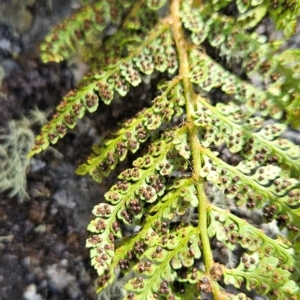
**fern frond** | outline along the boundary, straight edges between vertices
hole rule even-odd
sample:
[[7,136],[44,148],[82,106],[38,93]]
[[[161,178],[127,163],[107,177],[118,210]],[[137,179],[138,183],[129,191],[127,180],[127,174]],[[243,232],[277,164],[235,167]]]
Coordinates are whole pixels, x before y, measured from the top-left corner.
[[[98,50],[102,43],[101,40],[108,34],[104,31],[109,27],[121,25],[124,13],[126,13],[126,18],[123,25],[124,29],[138,31],[146,32],[155,25],[151,20],[158,20],[154,11],[162,7],[166,1],[147,1],[147,6],[152,10],[146,9],[142,9],[145,1],[141,0],[137,2],[129,0],[128,1],[112,0],[108,1],[98,0],[93,4],[89,4],[84,6],[78,11],[53,28],[40,46],[41,52],[41,57],[44,62],[59,62],[68,59],[76,52],[81,53],[83,59],[86,61],[96,58],[99,63],[100,57],[96,57],[91,49]],[[103,55],[107,58],[119,51],[110,51],[109,45],[118,46],[116,35],[113,35],[110,43],[105,44],[105,49],[109,50]],[[122,36],[118,35],[119,40],[124,40],[125,36],[130,32],[126,32]],[[131,39],[137,38],[141,40],[140,33]]]
[[[206,6],[202,11],[195,11],[187,1],[182,4],[183,9],[181,16],[185,27],[191,31],[191,40],[197,45],[201,44],[207,37],[212,46],[220,49],[221,55],[225,55],[230,58],[242,59],[245,72],[249,75],[257,74],[262,78],[267,86],[267,92],[271,99],[275,97],[281,109],[286,109],[286,107],[300,97],[300,91],[292,68],[282,63],[280,56],[277,56],[278,46],[274,44],[265,42],[265,39],[260,38],[255,33],[249,34],[244,24],[237,22],[231,17],[225,16],[216,12],[213,13],[210,6]],[[290,123],[297,127],[297,116],[288,109]],[[207,82],[215,82],[217,73],[213,71],[215,79],[207,77],[203,80],[210,90],[212,86]],[[234,76],[232,76],[231,81],[240,81]],[[256,8],[265,7],[263,3]],[[294,12],[290,11],[290,14],[294,16]],[[229,79],[228,73],[224,77]],[[218,85],[223,85],[220,81]],[[262,99],[269,99],[265,97]]]
[[[199,237],[197,228],[190,226],[183,228],[178,227],[176,229],[168,231],[168,235],[157,233],[153,230],[145,236],[145,251],[139,257],[140,262],[133,266],[133,270],[136,274],[134,278],[130,280],[124,287],[128,292],[127,299],[131,299],[131,295],[134,295],[134,299],[155,299],[160,294],[164,294],[165,298],[169,298],[178,296],[182,297],[186,293],[183,282],[188,282],[194,284],[203,277],[203,273],[196,270],[186,276],[181,281],[179,276],[179,282],[177,289],[174,283],[179,275],[175,272],[183,267],[189,268],[194,265],[194,259],[200,258],[201,254],[199,247]],[[148,244],[152,246],[147,248]]]
[[182,92],[182,88],[179,83],[180,77],[175,77],[172,82],[169,83],[167,89],[159,96],[154,101],[153,106],[140,112],[135,118],[120,125],[121,129],[114,134],[113,138],[103,141],[102,145],[98,144],[94,145],[93,148],[94,153],[89,158],[86,163],[79,166],[76,171],[77,174],[82,175],[89,173],[95,181],[101,182],[104,175],[106,178],[113,169],[114,169],[118,162],[124,160],[129,149],[133,154],[139,149],[140,143],[144,143],[149,137],[150,132],[159,128],[164,123],[170,121],[174,114],[180,114],[180,108],[184,103]]
[[78,118],[82,118],[86,111],[93,112],[97,110],[99,98],[107,105],[113,100],[114,91],[117,91],[121,96],[125,96],[129,89],[129,85],[136,86],[140,84],[142,80],[142,74],[151,74],[156,70],[162,72],[168,70],[169,73],[174,73],[177,68],[177,63],[176,53],[169,29],[169,24],[166,22],[161,22],[157,28],[151,32],[145,42],[131,53],[128,57],[109,67],[104,71],[100,71],[95,74],[84,78],[84,83],[78,91],[77,90],[70,92],[56,108],[58,112],[54,115],[51,121],[42,128],[42,132],[36,139],[36,143],[29,155],[31,156],[44,150],[48,147],[50,143],[54,144],[66,134],[68,128],[74,128]]
[[153,10],[157,10],[164,6],[166,4],[167,0],[147,0],[147,4],[149,8]]
[[294,207],[294,197],[298,192],[299,180],[286,176],[282,170],[278,166],[268,165],[262,167],[256,168],[255,163],[242,161],[237,167],[230,166],[219,158],[211,151],[203,149],[203,156],[204,164],[200,174],[209,181],[215,184],[224,191],[227,196],[235,200],[236,204],[240,206],[244,204],[250,209],[263,206],[264,216],[267,221],[277,220],[278,224],[287,228],[292,236],[295,236],[299,230],[297,226],[300,214],[300,208]]
[[[118,267],[125,272],[134,265],[134,273],[141,273],[137,277],[142,276],[151,277],[149,271],[161,271],[166,267],[170,272],[170,267],[176,270],[188,265],[192,264],[193,257],[187,257],[186,253],[180,253],[179,250],[183,251],[183,249],[178,249],[178,239],[175,239],[175,231],[169,229],[169,222],[173,220],[173,217],[182,215],[182,211],[179,206],[188,208],[190,203],[195,207],[198,201],[191,181],[187,179],[182,179],[174,182],[171,186],[167,187],[168,191],[163,198],[152,207],[149,217],[144,221],[144,225],[141,231],[129,239],[127,238],[125,243],[120,243],[120,246],[117,245],[114,259],[112,263],[113,268]],[[159,258],[164,254],[158,251],[156,256],[151,252],[156,251],[154,246],[161,247],[165,251],[176,250],[176,253],[170,253],[170,262],[166,265],[161,266]],[[197,236],[192,239],[194,243],[190,247],[197,258],[200,258],[200,252],[196,244]],[[186,232],[191,235],[195,234],[197,229],[192,227]],[[151,291],[151,284],[144,291],[152,294],[156,291]],[[142,258],[143,263],[135,264],[136,258]],[[143,293],[139,292],[141,299],[147,299]],[[182,243],[181,247],[186,248],[187,244]],[[187,281],[187,278],[182,278],[182,282]],[[144,264],[148,261],[148,267]],[[101,285],[101,291],[105,286]],[[132,291],[132,287],[129,286],[129,290]],[[160,275],[157,279],[161,281]],[[195,283],[198,274],[193,282]],[[114,275],[110,274],[110,277]]]
[[111,1],[114,3],[110,3],[107,1],[98,1],[96,4],[86,6],[52,29],[45,39],[45,42],[41,46],[41,57],[44,62],[51,62],[49,61],[58,62],[67,59],[76,51],[77,44],[84,43],[89,35],[94,34],[97,32],[101,33],[111,21],[111,15],[114,10],[115,17],[121,13],[120,8],[119,1]]
[[[148,34],[158,22],[158,16],[156,12],[148,9],[139,9],[142,5],[144,1],[139,1],[134,6],[123,22],[121,27],[115,34],[105,37],[105,41],[101,48],[100,54],[97,50],[92,52],[93,48],[89,47],[80,54],[83,59],[89,64],[91,72],[97,71],[105,66],[114,64],[128,53],[134,50],[134,48],[139,47],[145,38],[147,38]],[[145,57],[145,58],[147,62],[147,57]]]
[[210,146],[213,142],[216,145],[226,144],[229,150],[233,153],[239,153],[251,161],[254,165],[259,166],[266,162],[278,162],[280,165],[285,166],[293,173],[300,171],[300,147],[287,140],[279,137],[286,129],[286,125],[282,124],[264,124],[264,119],[260,117],[252,116],[244,112],[242,108],[232,103],[225,104],[219,103],[214,107],[207,102],[204,98],[198,97],[197,108],[194,115],[196,125],[204,128],[201,134],[202,139],[201,143],[206,147]]
[[[162,140],[150,146],[145,156],[135,161],[134,164],[135,168],[126,170],[120,175],[121,181],[110,189],[111,190],[105,194],[105,198],[111,205],[103,203],[95,207],[93,211],[97,218],[91,222],[88,228],[91,232],[96,233],[87,242],[87,247],[92,247],[91,253],[92,261],[98,271],[99,276],[103,275],[104,279],[109,272],[109,278],[113,278],[113,270],[109,267],[114,257],[112,249],[114,249],[113,238],[122,238],[119,220],[126,224],[130,225],[139,224],[143,214],[143,208],[145,204],[150,204],[156,202],[164,193],[166,181],[163,177],[169,175],[177,169],[184,171],[187,167],[186,160],[171,149],[175,146],[171,141],[175,133],[169,133],[166,137],[166,141]],[[107,260],[103,260],[101,253],[106,253]],[[166,161],[166,152],[169,159]],[[178,129],[178,133],[184,129]],[[106,247],[109,251],[105,251]]]
[[246,287],[249,291],[255,289],[259,294],[268,296],[272,299],[300,299],[293,296],[299,293],[299,288],[295,283],[299,278],[300,257],[294,253],[293,249],[289,243],[285,243],[281,239],[274,240],[268,237],[248,223],[225,211],[216,207],[212,206],[210,213],[210,225],[208,230],[211,237],[215,236],[218,240],[226,245],[229,249],[234,250],[237,244],[241,245],[246,251],[241,257],[241,261],[238,267],[234,269],[224,269],[224,280],[226,284],[232,284],[238,288],[244,283],[246,283]]
[[[299,68],[300,64],[300,53],[298,49],[288,49],[277,55],[277,60],[281,62],[282,65],[289,68],[293,70],[293,78],[297,81],[300,77],[300,72]],[[293,102],[289,104],[286,108],[289,114],[289,119],[291,123],[295,128],[299,127],[300,123],[300,96],[297,92],[296,94],[292,94],[293,100]]]
[[[241,28],[244,31],[255,26],[269,13],[271,16],[278,30],[283,30],[286,39],[295,33],[296,25],[296,21],[300,11],[300,4],[298,0],[286,1],[267,1],[269,0],[261,1],[253,1],[237,0],[237,6],[239,14],[235,18],[238,25],[242,25]],[[206,17],[213,14],[213,18],[223,15],[219,11],[233,1],[215,1],[210,5],[204,2],[198,9],[193,11],[194,6],[192,0],[187,0],[182,3],[182,7],[181,14],[186,16],[188,15],[195,20],[201,18],[198,12],[201,11],[202,16]],[[190,25],[194,30],[193,31],[201,35],[200,33],[203,29],[199,24],[191,22]],[[217,23],[211,22],[208,24],[199,23],[203,26],[213,26]],[[207,35],[211,31],[209,27],[204,27],[205,35]],[[219,29],[221,30],[227,29],[227,33],[229,33],[228,27],[224,27]],[[231,19],[223,16],[227,21]],[[185,20],[183,20],[184,25],[186,26]]]
[[259,112],[263,116],[270,116],[276,119],[280,119],[283,115],[284,105],[279,96],[273,96],[270,92],[264,91],[240,79],[227,71],[203,52],[196,50],[192,50],[190,53],[190,60],[192,71],[191,69],[190,78],[191,82],[196,84],[205,91],[208,92],[215,88],[221,87],[226,94],[234,96],[235,100],[244,103],[249,113],[253,114]]
[[294,280],[289,280],[290,272],[280,267],[280,261],[274,257],[265,257],[257,262],[257,255],[244,255],[243,257],[244,261],[248,260],[255,263],[252,268],[247,269],[247,268],[243,262],[236,268],[232,270],[226,269],[224,274],[225,284],[232,284],[236,287],[240,288],[245,281],[247,290],[255,290],[261,295],[266,295],[270,299],[288,299],[292,300],[296,299],[300,299],[300,297],[294,295],[299,295],[299,288]]
[[[93,146],[93,154],[76,170],[79,175],[89,174],[99,183],[131,152],[137,156],[131,168],[126,169],[119,174],[117,183],[104,195],[105,201],[95,206],[92,213],[97,217],[87,227],[92,233],[86,244],[90,251],[92,263],[98,273],[98,292],[104,292],[105,298],[119,294],[120,299],[132,300],[157,299],[163,300],[212,298],[226,300],[251,300],[248,296],[255,292],[270,299],[300,300],[300,223],[300,147],[283,137],[290,124],[296,127],[300,110],[299,63],[299,50],[284,50],[284,40],[271,40],[261,35],[257,29],[265,20],[271,20],[287,37],[291,35],[300,9],[299,1],[268,0],[215,0],[211,1],[189,0],[142,0],[137,2],[112,0],[107,2],[98,0],[94,6],[86,7],[95,22],[92,11],[95,6],[103,8],[101,50],[95,51],[88,45],[89,54],[84,54],[93,72],[83,79],[78,91],[70,92],[57,108],[58,112],[42,130],[30,155],[40,152],[65,135],[68,128],[73,128],[86,111],[94,112],[100,99],[107,105],[116,97],[124,97],[131,87],[153,80],[158,71],[164,84],[157,84],[160,92],[151,105],[119,125],[118,130],[99,144]],[[274,238],[232,213],[232,206],[247,212],[257,208],[266,223],[275,223],[278,236]],[[86,12],[80,11],[77,16],[78,25],[67,20],[66,38],[68,51],[57,54],[61,40],[48,54],[58,60],[69,55],[74,47],[74,30],[81,30],[86,24]],[[241,261],[237,266],[233,260],[226,266],[218,262],[211,240]],[[108,31],[114,12],[117,16],[114,31]],[[217,207],[220,197],[225,210]],[[88,31],[81,41],[88,40]]]

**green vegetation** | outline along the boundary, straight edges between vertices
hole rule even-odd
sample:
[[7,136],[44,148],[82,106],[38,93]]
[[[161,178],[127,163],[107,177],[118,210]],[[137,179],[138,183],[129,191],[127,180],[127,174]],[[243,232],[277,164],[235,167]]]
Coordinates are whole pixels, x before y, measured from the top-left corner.
[[[64,136],[86,112],[96,112],[99,100],[109,105],[115,97],[124,97],[131,88],[153,79],[153,74],[160,73],[161,81],[151,107],[144,109],[131,119],[119,125],[119,129],[99,145],[94,145],[91,156],[76,170],[79,175],[89,174],[99,184],[130,152],[139,154],[132,167],[119,174],[119,180],[105,195],[106,202],[95,206],[93,212],[96,217],[88,226],[91,235],[86,244],[91,250],[91,261],[98,273],[98,292],[104,293],[117,281],[121,299],[205,299],[209,293],[215,299],[250,299],[252,290],[271,299],[300,300],[300,241],[299,236],[300,218],[300,148],[281,136],[289,126],[297,127],[300,123],[299,50],[283,48],[286,40],[294,34],[300,7],[300,0],[239,0],[235,1],[167,0],[104,0],[86,4],[80,11],[55,27],[41,47],[44,62],[66,60],[77,51],[89,65],[91,72],[87,74],[78,88],[64,97],[52,119],[42,129],[30,154],[37,154]],[[275,220],[279,230],[275,238],[268,236],[240,214],[234,214],[238,209],[249,212],[260,208],[266,224]],[[226,249],[229,256],[236,250],[240,251],[239,261],[222,264],[212,252],[216,241]],[[271,24],[285,36],[278,41],[261,35],[257,29],[263,21]],[[224,202],[216,201],[207,196],[216,193],[222,191]],[[235,158],[234,162],[222,155],[226,150]],[[132,235],[124,234],[124,224],[133,231]]]

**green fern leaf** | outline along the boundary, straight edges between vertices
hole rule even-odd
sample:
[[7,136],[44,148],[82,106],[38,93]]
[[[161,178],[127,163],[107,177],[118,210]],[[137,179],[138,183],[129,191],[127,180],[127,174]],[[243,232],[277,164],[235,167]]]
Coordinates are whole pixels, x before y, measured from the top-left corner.
[[227,284],[232,284],[239,288],[245,280],[248,291],[254,289],[260,294],[269,296],[275,299],[291,296],[286,299],[299,299],[291,297],[299,294],[299,287],[296,286],[294,280],[297,280],[299,276],[300,257],[294,255],[293,250],[289,244],[285,244],[279,240],[274,240],[262,234],[262,232],[245,222],[241,222],[237,217],[216,207],[212,207],[210,214],[211,220],[209,231],[210,236],[215,236],[221,242],[225,244],[229,249],[234,250],[238,243],[248,251],[242,256],[239,266],[235,269],[224,269],[224,279]]
[[125,159],[128,150],[134,153],[139,149],[139,144],[145,142],[149,136],[149,131],[153,131],[160,127],[162,123],[168,122],[174,114],[181,103],[180,100],[183,97],[181,93],[182,86],[178,82],[178,78],[175,78],[169,85],[167,89],[154,101],[153,107],[146,109],[136,117],[134,121],[130,120],[121,125],[122,129],[114,134],[114,138],[104,141],[102,145],[93,145],[94,155],[90,156],[86,164],[79,166],[76,172],[81,175],[88,173],[98,182],[102,181],[103,176],[108,176],[110,172],[114,169],[119,160],[121,161]]
[[155,10],[159,9],[165,5],[167,1],[165,0],[147,0],[147,4],[150,9]]
[[[168,30],[168,24],[163,23],[149,35],[148,39],[125,59],[112,66],[105,71],[100,71],[93,75],[86,77],[79,91],[70,92],[64,99],[57,108],[58,112],[54,116],[50,122],[42,128],[42,134],[37,137],[35,145],[29,155],[31,156],[44,150],[48,147],[50,143],[55,144],[58,139],[63,137],[66,133],[68,128],[74,128],[76,124],[76,119],[81,118],[84,114],[86,110],[93,112],[97,109],[99,96],[105,104],[109,104],[113,100],[114,90],[118,91],[122,97],[127,93],[129,84],[136,86],[141,82],[141,74],[132,66],[134,65],[133,58],[138,56],[142,52],[147,53],[155,61],[157,70],[163,72],[168,68],[169,73],[174,73],[177,68],[177,61],[173,43],[171,38],[171,34]],[[145,70],[142,66],[141,71]]]
[[[265,21],[272,22],[287,38],[293,33],[299,12],[299,1],[232,0],[171,0],[114,1],[99,1],[87,6],[55,29],[49,37],[51,43],[43,45],[45,59],[62,60],[77,51],[92,69],[75,92],[71,92],[64,98],[52,120],[43,128],[30,155],[38,153],[64,136],[86,112],[95,112],[99,99],[109,105],[114,98],[126,96],[130,89],[149,82],[159,90],[152,104],[118,126],[118,130],[92,147],[92,155],[76,170],[79,175],[90,174],[95,181],[100,182],[114,170],[119,162],[124,160],[130,152],[136,156],[133,166],[122,171],[116,182],[104,196],[104,201],[93,208],[94,218],[87,228],[92,233],[85,244],[90,250],[92,264],[98,273],[98,292],[107,298],[116,296],[120,299],[152,299],[171,300],[212,298],[226,300],[249,300],[253,293],[272,299],[300,300],[300,234],[299,230],[300,202],[300,147],[285,137],[290,125],[299,126],[299,50],[285,50],[285,39],[275,40],[260,34],[259,26]],[[251,223],[253,208],[260,214],[264,223],[272,222],[271,235]],[[228,264],[219,263],[213,248],[221,246],[228,255]],[[89,38],[99,34],[99,43],[89,44]],[[99,31],[97,27],[97,17],[102,22]],[[237,257],[237,264],[231,257]],[[112,296],[112,291],[120,294]]]
[[59,62],[68,58],[76,49],[76,43],[83,43],[89,34],[95,34],[95,31],[102,32],[111,20],[111,9],[114,8],[118,13],[121,8],[117,3],[117,1],[111,5],[106,1],[99,1],[93,5],[85,6],[75,14],[71,16],[62,23],[52,29],[41,46],[42,55],[41,55],[43,62],[51,62],[49,61]]
[[267,6],[261,5],[259,6],[254,8],[241,15],[237,18],[237,22],[241,23],[245,30],[246,29],[252,28],[255,27],[258,23],[262,22],[261,21],[265,16],[267,12]]

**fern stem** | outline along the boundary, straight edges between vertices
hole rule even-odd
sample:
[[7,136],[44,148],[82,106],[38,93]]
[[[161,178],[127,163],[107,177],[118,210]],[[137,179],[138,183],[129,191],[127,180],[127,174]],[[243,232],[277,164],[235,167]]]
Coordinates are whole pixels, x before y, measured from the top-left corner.
[[130,12],[126,17],[122,25],[123,28],[127,28],[126,27],[130,21],[131,18],[137,14],[140,9],[141,6],[145,4],[145,0],[141,0],[141,1],[136,2],[133,7],[130,11]]
[[[193,90],[192,84],[189,79],[190,69],[188,55],[189,46],[184,36],[182,25],[179,15],[180,7],[180,0],[172,0],[170,6],[172,31],[178,53],[180,69],[179,70],[179,75],[181,76],[184,90],[184,94],[186,101],[187,127],[189,132],[193,164],[193,179],[196,183],[196,187],[198,195],[199,204],[198,208],[199,212],[199,220],[198,227],[200,232],[200,236],[202,244],[202,249],[204,262],[207,276],[210,276],[210,271],[214,264],[210,242],[207,231],[207,217],[209,204],[205,192],[203,179],[199,176],[201,168],[200,142],[199,141],[197,131],[197,127],[193,124],[192,115],[197,98]],[[218,284],[212,284],[212,292],[214,296],[214,299],[220,299],[220,290]]]

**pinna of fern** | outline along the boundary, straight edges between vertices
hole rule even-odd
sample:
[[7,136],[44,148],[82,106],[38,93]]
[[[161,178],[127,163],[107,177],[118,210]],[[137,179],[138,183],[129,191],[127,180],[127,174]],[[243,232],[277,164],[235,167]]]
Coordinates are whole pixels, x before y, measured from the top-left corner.
[[[134,1],[107,1],[95,1],[54,29],[41,47],[43,60],[61,61],[80,49],[84,41],[101,32],[101,48],[110,51],[103,54],[94,51],[88,58],[92,72],[86,76],[76,91],[71,91],[57,107],[57,112],[47,125],[43,127],[30,154],[37,154],[64,136],[86,112],[96,112],[99,99],[108,105],[117,97],[124,97],[131,88],[150,80],[153,73],[159,72],[165,81],[151,106],[119,125],[119,129],[100,144],[93,146],[93,154],[76,170],[79,175],[89,174],[99,183],[112,172],[118,163],[127,157],[128,152],[140,154],[131,168],[124,170],[118,177],[119,181],[104,195],[105,201],[94,207],[93,214],[97,217],[87,226],[91,234],[86,245],[90,248],[92,263],[98,273],[98,291],[102,292],[120,278],[124,294],[120,299],[198,299],[212,293],[214,299],[249,299],[247,290],[272,299],[300,299],[299,218],[300,214],[299,201],[300,147],[282,136],[288,125],[299,126],[299,106],[298,67],[299,55],[297,51],[281,49],[282,41],[268,41],[254,30],[262,20],[270,17],[278,30],[282,30],[287,38],[293,34],[299,10],[299,1],[266,1],[246,0],[236,1],[236,8],[231,0],[209,1],[152,0]],[[266,222],[276,221],[280,231],[278,238],[271,238],[245,220],[209,201],[206,192],[209,183],[223,192],[238,208],[249,210],[259,208]],[[216,240],[229,250],[243,249],[239,263],[232,268],[218,262],[212,254],[211,240]],[[225,148],[240,160],[235,165],[221,158],[220,151]],[[243,73],[239,77],[226,62],[236,61]],[[251,84],[252,75],[260,78],[262,88]],[[135,234],[125,234],[124,224],[134,229]],[[174,115],[182,119],[180,126],[174,126]],[[225,63],[215,58],[216,54],[227,59]],[[111,25],[117,28],[113,35],[108,29]],[[233,285],[235,290],[227,290],[227,285]],[[115,51],[110,48],[117,44]],[[147,141],[147,149],[142,145]]]

